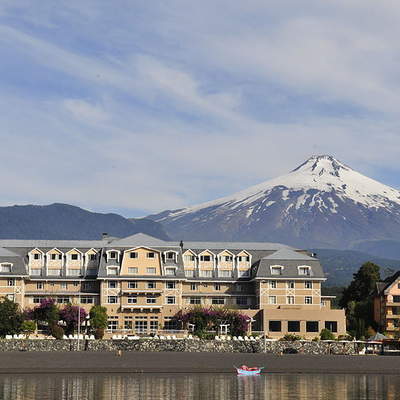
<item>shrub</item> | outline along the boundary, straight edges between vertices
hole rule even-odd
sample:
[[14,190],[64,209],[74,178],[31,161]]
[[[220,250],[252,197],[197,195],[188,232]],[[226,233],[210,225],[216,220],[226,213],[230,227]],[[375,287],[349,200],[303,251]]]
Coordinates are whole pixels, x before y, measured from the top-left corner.
[[17,334],[21,332],[21,327],[23,319],[22,313],[20,311],[18,304],[6,298],[2,301],[0,301],[0,337],[4,337],[6,335],[13,334]]
[[104,330],[105,332],[104,328],[97,328],[94,332],[95,339],[103,339],[104,335]]
[[302,340],[302,337],[294,334],[287,334],[282,338],[278,340],[283,341],[295,341]]
[[[90,319],[90,325],[91,329],[95,331],[95,333],[98,328],[103,329],[103,330],[107,328],[107,320],[108,318],[107,313],[107,309],[104,307],[97,305],[91,308],[89,313]],[[103,334],[104,336],[104,331]]]
[[22,322],[21,328],[22,332],[24,332],[27,338],[28,338],[30,334],[34,333],[36,329],[36,323],[33,321],[30,320],[26,320]]
[[335,337],[333,333],[328,329],[325,328],[321,330],[320,335],[321,340],[335,340]]
[[59,340],[63,339],[64,333],[64,329],[61,327],[57,325],[52,325],[50,329],[51,335],[57,339]]
[[354,338],[353,336],[349,334],[344,334],[346,335],[340,335],[338,336],[338,340],[348,341],[352,341]]
[[66,323],[65,332],[68,334],[73,334],[77,330],[78,324],[78,318],[80,321],[81,326],[84,321],[85,321],[87,314],[85,310],[78,306],[74,306],[69,304],[59,311],[60,318]]

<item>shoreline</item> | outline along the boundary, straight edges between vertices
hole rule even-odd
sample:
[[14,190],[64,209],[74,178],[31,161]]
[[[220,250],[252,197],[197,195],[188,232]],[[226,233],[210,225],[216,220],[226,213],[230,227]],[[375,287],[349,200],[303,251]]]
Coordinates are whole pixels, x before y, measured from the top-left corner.
[[115,352],[0,352],[0,375],[37,374],[119,374],[154,373],[161,374],[235,373],[234,365],[238,366],[243,364],[250,365],[265,366],[263,374],[361,374],[400,375],[400,356],[379,356],[367,355],[359,356],[337,355],[312,355],[290,354],[279,356],[271,354],[253,353],[188,353],[158,352],[147,353],[143,352],[122,352],[122,356],[117,356]]

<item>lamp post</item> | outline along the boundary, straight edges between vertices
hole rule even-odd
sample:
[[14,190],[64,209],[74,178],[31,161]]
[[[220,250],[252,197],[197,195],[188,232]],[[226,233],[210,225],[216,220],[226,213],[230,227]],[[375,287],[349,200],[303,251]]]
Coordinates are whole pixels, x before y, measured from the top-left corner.
[[78,322],[77,326],[78,334],[77,351],[81,350],[80,349],[80,305],[81,301],[80,294],[79,292],[78,299]]

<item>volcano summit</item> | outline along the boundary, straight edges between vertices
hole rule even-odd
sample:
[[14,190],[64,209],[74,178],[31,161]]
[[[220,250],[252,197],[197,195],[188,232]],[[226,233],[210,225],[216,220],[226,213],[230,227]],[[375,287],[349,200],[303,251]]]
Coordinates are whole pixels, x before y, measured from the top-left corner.
[[149,218],[162,223],[170,236],[176,239],[232,241],[265,241],[280,242],[304,248],[314,247],[348,249],[362,247],[366,242],[391,240],[400,241],[400,191],[369,178],[361,174],[329,155],[313,156],[288,174],[267,181],[226,197],[183,209],[162,212]]

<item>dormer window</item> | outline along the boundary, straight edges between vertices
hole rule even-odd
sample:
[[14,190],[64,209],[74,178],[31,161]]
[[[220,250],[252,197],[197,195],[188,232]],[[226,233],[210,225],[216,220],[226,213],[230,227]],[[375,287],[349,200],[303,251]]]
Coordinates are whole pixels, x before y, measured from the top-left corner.
[[209,255],[201,255],[200,257],[200,261],[208,262],[211,261],[211,256]]
[[166,259],[170,260],[174,260],[175,258],[175,253],[173,252],[168,252],[166,255]]
[[109,252],[109,258],[112,259],[117,259],[117,257],[118,253],[116,251],[113,251]]
[[79,255],[74,253],[74,254],[69,255],[71,256],[71,260],[78,260],[79,259]]
[[224,261],[228,262],[232,262],[233,261],[233,257],[231,256],[224,256]]
[[299,266],[298,269],[298,273],[299,275],[308,276],[310,275],[311,270],[309,266]]
[[131,259],[135,259],[138,258],[138,253],[136,252],[130,252],[130,257]]
[[272,266],[270,267],[271,269],[271,275],[282,275],[282,273],[283,267],[281,266]]
[[96,254],[90,254],[89,257],[90,262],[91,261],[95,261],[96,259]]
[[237,260],[240,262],[244,262],[242,261],[249,262],[250,260],[250,256],[237,256]]
[[191,262],[195,261],[195,256],[190,254],[188,254],[184,256],[185,263],[186,262]]
[[60,254],[56,254],[54,253],[50,255],[50,259],[53,260],[60,260],[62,259],[62,255]]
[[155,257],[155,253],[154,252],[151,252],[147,253],[147,258],[151,258],[154,259]]
[[33,255],[33,259],[36,260],[42,259],[41,258],[41,254],[37,253],[34,253]]
[[11,273],[12,268],[12,264],[10,263],[2,263],[4,264],[0,264],[0,272],[7,273]]

